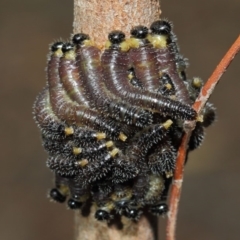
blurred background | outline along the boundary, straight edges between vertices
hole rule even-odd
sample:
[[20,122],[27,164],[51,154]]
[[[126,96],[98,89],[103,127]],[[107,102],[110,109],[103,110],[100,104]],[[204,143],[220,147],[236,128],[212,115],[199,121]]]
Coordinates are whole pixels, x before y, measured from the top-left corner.
[[[23,1],[0,0],[0,48],[2,56],[0,66],[1,76],[0,87],[0,108],[1,112],[0,129],[1,134],[0,145],[0,157],[1,161],[0,176],[1,201],[0,206],[0,240],[38,240],[73,239],[74,227],[72,211],[67,211],[64,205],[50,203],[46,197],[48,189],[52,188],[52,174],[45,166],[46,155],[41,146],[40,134],[32,118],[32,106],[36,96],[45,84],[45,73],[46,57],[50,43],[60,38],[67,39],[72,32],[73,8],[73,1],[21,0]],[[237,56],[222,78],[210,101],[214,103],[217,108],[218,121],[207,130],[206,139],[201,148],[190,154],[189,160],[185,170],[185,175],[177,228],[177,240],[198,240],[209,239],[214,240],[239,239],[240,233],[240,204],[240,110],[239,106],[240,96],[240,56]],[[227,50],[240,33],[240,0],[223,0],[193,1],[189,0],[173,1],[162,0],[162,16],[174,22],[174,30],[178,37],[181,51],[190,61],[188,72],[188,77],[199,76],[206,80],[210,75]],[[160,239],[164,239],[164,232],[165,220],[161,218],[159,226]]]

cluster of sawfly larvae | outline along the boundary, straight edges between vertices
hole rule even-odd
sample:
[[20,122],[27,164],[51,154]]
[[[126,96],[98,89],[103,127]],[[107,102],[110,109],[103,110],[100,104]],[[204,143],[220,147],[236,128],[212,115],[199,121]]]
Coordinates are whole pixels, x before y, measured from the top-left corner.
[[58,202],[63,202],[67,200],[67,204],[70,209],[82,209],[89,203],[95,206],[95,219],[109,221],[118,215],[127,217],[133,220],[138,220],[144,210],[156,215],[165,214],[168,210],[166,200],[176,161],[177,151],[184,132],[183,121],[188,120],[198,120],[189,143],[188,151],[194,150],[202,143],[204,135],[204,128],[209,126],[215,120],[215,109],[211,104],[207,104],[199,117],[192,106],[202,87],[203,81],[198,78],[188,79],[186,75],[187,60],[180,54],[176,37],[172,30],[172,24],[165,20],[159,20],[152,23],[149,29],[144,26],[136,26],[131,31],[131,37],[127,39],[122,31],[113,31],[109,33],[105,48],[101,50],[93,43],[87,34],[81,33],[74,35],[70,42],[56,42],[52,44],[47,63],[47,85],[38,96],[34,105],[34,117],[41,131],[43,146],[48,153],[47,166],[55,173],[55,186],[49,193],[49,197]]

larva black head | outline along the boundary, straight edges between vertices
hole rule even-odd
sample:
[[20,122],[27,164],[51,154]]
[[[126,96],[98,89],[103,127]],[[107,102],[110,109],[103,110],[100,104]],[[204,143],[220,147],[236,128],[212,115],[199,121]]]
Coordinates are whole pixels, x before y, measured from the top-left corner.
[[115,30],[117,31],[113,31],[109,33],[108,37],[109,41],[113,44],[118,44],[124,41],[125,39],[125,34],[121,31]]
[[123,211],[127,211],[125,210],[127,209],[129,204],[129,200],[121,200],[116,202],[115,201],[115,205],[116,211],[120,213],[121,215]]
[[171,32],[172,28],[170,23],[164,20],[160,20],[153,22],[150,27],[151,31],[153,32],[151,33],[162,35],[169,35]]
[[127,209],[124,213],[124,215],[128,218],[135,220],[139,219],[139,218],[141,214],[143,212],[138,209],[134,208],[132,209]]
[[66,200],[66,196],[65,196],[61,193],[60,192],[58,189],[54,188],[55,189],[51,189],[50,193],[49,191],[49,196],[55,201],[61,203],[62,203]]
[[80,44],[81,45],[85,40],[89,40],[90,39],[89,35],[82,33],[77,33],[79,34],[75,34],[72,39],[72,42],[75,44]]
[[103,220],[107,221],[111,219],[110,214],[106,211],[99,209],[101,210],[97,210],[95,214],[95,218],[100,221],[105,221]]
[[75,210],[76,209],[80,209],[82,205],[82,202],[77,201],[73,199],[69,199],[67,204],[69,208]]
[[69,51],[74,49],[74,45],[71,43],[66,43],[64,44],[63,44],[62,48],[62,52],[65,53]]
[[138,26],[137,26],[133,28],[132,27],[131,34],[132,36],[139,39],[143,39],[146,38],[146,37],[148,33],[148,28],[144,26],[140,25]]
[[166,203],[162,203],[151,207],[150,210],[151,213],[155,215],[160,215],[158,216],[166,214],[168,211],[168,205]]
[[51,49],[52,52],[56,52],[57,50],[62,48],[63,44],[63,42],[56,42],[52,44]]

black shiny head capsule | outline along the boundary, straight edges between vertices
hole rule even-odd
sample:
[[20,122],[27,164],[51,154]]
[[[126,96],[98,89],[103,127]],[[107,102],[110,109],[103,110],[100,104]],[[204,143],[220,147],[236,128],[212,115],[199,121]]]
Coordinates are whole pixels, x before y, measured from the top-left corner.
[[141,213],[142,212],[135,208],[131,209],[127,209],[124,213],[124,215],[128,218],[135,220],[139,219]]
[[95,214],[95,218],[100,221],[102,221],[106,220],[107,221],[111,219],[110,214],[106,211],[99,209],[101,210],[97,210]]
[[62,48],[62,52],[64,53],[74,49],[74,45],[71,43],[67,43],[63,44]]
[[50,193],[49,191],[49,196],[55,201],[61,203],[62,203],[66,200],[66,196],[63,195],[63,193],[62,195],[58,189],[54,188],[55,189],[51,189]]
[[168,211],[168,205],[166,203],[162,203],[151,207],[150,210],[151,213],[155,215],[160,215],[158,216],[166,214]]
[[121,201],[117,201],[115,204],[117,207],[123,209],[127,207],[129,203],[129,201],[127,200],[119,200]]
[[162,35],[169,35],[171,32],[172,28],[170,23],[164,20],[160,20],[153,22],[150,27],[151,31],[153,32],[151,33]]
[[121,31],[115,30],[117,31],[113,31],[109,33],[108,37],[109,41],[113,44],[118,44],[124,41],[125,39],[125,34]]
[[82,205],[82,202],[77,201],[73,199],[69,199],[67,204],[69,208],[75,210],[76,209],[80,209]]
[[81,44],[84,42],[82,41],[89,40],[90,39],[89,35],[82,33],[77,33],[79,34],[75,34],[72,39],[72,42],[75,44]]
[[135,27],[131,30],[131,35],[136,38],[141,39],[147,38],[146,37],[148,33],[148,28],[144,26],[140,25]]
[[57,50],[62,48],[63,44],[63,42],[54,42],[56,43],[52,44],[51,49],[52,52],[58,51]]
[[120,213],[121,214],[125,211],[126,211],[127,208],[129,204],[129,201],[127,200],[122,200],[115,202],[115,205],[116,211]]

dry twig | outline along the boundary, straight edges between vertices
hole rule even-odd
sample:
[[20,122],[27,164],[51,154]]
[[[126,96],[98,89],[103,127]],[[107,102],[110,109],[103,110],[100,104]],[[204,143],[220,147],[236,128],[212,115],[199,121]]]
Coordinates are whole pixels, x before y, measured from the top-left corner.
[[[166,240],[175,240],[176,225],[178,208],[180,198],[183,179],[184,163],[185,163],[187,146],[191,133],[193,129],[190,129],[183,137],[182,142],[178,151],[177,163],[174,175],[170,196],[170,209],[168,214],[168,218],[166,236]],[[202,89],[198,97],[193,106],[193,107],[199,114],[201,111],[204,106],[213,92],[222,75],[225,71],[240,49],[240,35],[223,58],[219,64]],[[194,126],[194,123],[190,125]]]

